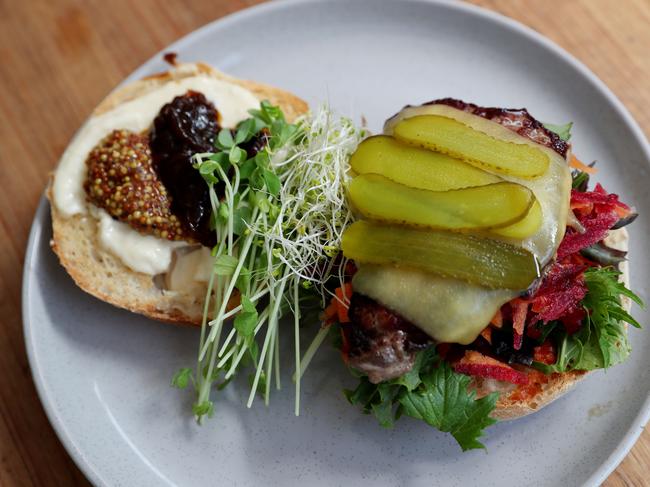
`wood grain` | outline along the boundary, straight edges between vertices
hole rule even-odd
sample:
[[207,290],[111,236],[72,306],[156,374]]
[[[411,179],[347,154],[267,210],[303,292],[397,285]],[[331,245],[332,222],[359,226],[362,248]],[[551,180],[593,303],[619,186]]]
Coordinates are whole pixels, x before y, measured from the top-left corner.
[[[259,2],[255,0],[192,1],[120,0],[0,0],[0,174],[0,239],[3,243],[0,255],[0,439],[0,486],[89,485],[59,442],[47,420],[31,380],[22,336],[20,284],[26,241],[33,214],[47,177],[74,132],[104,95],[137,66],[175,39],[214,19]],[[471,0],[476,3],[521,21],[552,39],[585,63],[613,89],[648,133],[650,129],[650,4],[647,0]],[[650,432],[647,428],[636,446],[605,484],[609,487],[650,485]]]

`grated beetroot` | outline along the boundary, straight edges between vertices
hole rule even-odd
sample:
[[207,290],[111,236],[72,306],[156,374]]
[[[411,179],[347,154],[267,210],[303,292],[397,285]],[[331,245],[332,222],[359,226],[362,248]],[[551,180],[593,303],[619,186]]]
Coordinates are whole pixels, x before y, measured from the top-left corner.
[[561,320],[567,331],[573,333],[578,330],[585,315],[580,303],[587,293],[583,273],[592,263],[580,255],[579,251],[604,239],[608,232],[621,216],[631,211],[629,207],[620,201],[616,194],[607,193],[599,183],[592,192],[571,191],[571,206],[576,216],[584,228],[582,233],[569,227],[558,249],[557,259],[544,279],[540,287],[531,299],[534,319],[545,323],[556,320]]
[[626,205],[618,200],[618,195],[606,192],[599,183],[594,190],[589,192],[571,191],[571,207],[576,217],[584,228],[584,232],[580,232],[572,228],[568,228],[566,234],[557,251],[557,259],[561,260],[568,255],[575,253],[600,241],[605,238],[609,230],[624,216],[629,214],[632,210]]
[[528,384],[528,377],[526,373],[517,370],[497,360],[472,350],[468,350],[460,361],[453,366],[456,372],[468,375],[494,379],[520,385]]
[[573,189],[571,192],[571,206],[581,207],[587,207],[588,204],[601,206],[600,211],[614,210],[615,209],[631,211],[629,206],[620,201],[618,195],[611,193],[607,193],[605,189],[598,183],[595,187],[593,191],[587,191],[583,192]]
[[603,213],[581,218],[578,218],[586,232],[581,233],[571,228],[568,228],[565,236],[558,249],[557,254],[558,259],[562,259],[571,254],[577,252],[598,242],[604,239],[611,228],[619,219],[618,214],[613,210],[608,213]]
[[572,264],[561,261],[554,263],[542,284],[531,300],[532,304],[531,308],[535,315],[535,321],[547,322],[559,319],[566,315],[570,315],[580,308],[580,303],[588,291],[584,282],[583,272],[588,266],[579,264]]
[[[587,292],[583,271],[599,264],[583,256],[580,251],[604,239],[610,229],[623,219],[634,213],[628,206],[618,200],[618,195],[607,193],[599,184],[592,192],[571,191],[571,208],[584,229],[583,233],[568,227],[565,236],[558,249],[556,261],[550,266],[539,287],[532,296],[525,299],[517,298],[502,306],[491,321],[490,326],[480,334],[494,347],[499,338],[499,331],[504,322],[512,324],[512,343],[508,334],[507,343],[512,344],[512,351],[532,346],[529,341],[524,342],[524,336],[536,340],[541,340],[544,324],[554,321],[560,321],[567,333],[572,334],[579,330],[587,313],[581,304]],[[524,372],[515,369],[503,362],[474,350],[465,350],[464,356],[454,362],[454,357],[445,356],[453,365],[454,371],[472,376],[487,378],[513,383],[519,387],[509,396],[513,400],[531,399],[542,392],[544,385],[556,375],[547,375],[529,368]],[[550,365],[557,361],[557,350],[552,341],[548,338],[543,344],[532,347],[532,360]]]

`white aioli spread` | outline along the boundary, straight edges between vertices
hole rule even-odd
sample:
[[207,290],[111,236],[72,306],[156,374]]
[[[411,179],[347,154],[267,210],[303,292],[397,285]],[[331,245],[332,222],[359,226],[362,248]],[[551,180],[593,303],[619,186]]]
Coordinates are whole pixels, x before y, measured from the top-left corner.
[[98,219],[98,237],[100,245],[106,250],[119,257],[122,262],[134,271],[152,275],[166,272],[170,267],[172,256],[172,250],[188,244],[180,241],[174,242],[149,235],[143,235],[133,229],[127,224],[113,219],[106,211],[92,207],[91,214]]
[[[221,116],[221,126],[232,127],[249,116],[248,110],[259,107],[259,100],[249,91],[237,85],[203,75],[199,75],[176,81],[171,81],[140,97],[122,104],[103,114],[89,119],[78,132],[64,153],[54,176],[53,189],[53,202],[62,216],[68,218],[76,214],[87,213],[88,206],[83,185],[87,172],[85,161],[91,149],[113,130],[122,129],[140,132],[149,128],[162,106],[190,90],[201,92],[214,104]],[[91,213],[98,221],[100,244],[116,256],[126,265],[135,271],[153,275],[168,271],[173,250],[188,243],[174,242],[141,234],[127,224],[113,220],[104,210],[95,208]]]
[[198,283],[204,284],[208,282],[212,273],[214,258],[207,247],[200,246],[193,249],[186,248],[176,251],[172,266],[165,277],[166,288],[173,291],[180,291],[189,289],[194,285]]

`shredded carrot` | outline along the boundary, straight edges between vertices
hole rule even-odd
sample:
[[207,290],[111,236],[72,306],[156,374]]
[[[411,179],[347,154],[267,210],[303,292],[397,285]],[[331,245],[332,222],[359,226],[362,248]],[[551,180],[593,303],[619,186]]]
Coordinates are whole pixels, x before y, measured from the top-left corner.
[[492,344],[492,329],[489,325],[481,331],[480,335],[490,344]]
[[353,293],[352,287],[351,283],[347,282],[349,283],[345,283],[343,287],[340,287],[335,290],[336,295],[339,299],[347,304],[349,301]]
[[343,287],[340,287],[335,290],[336,298],[333,298],[332,303],[336,305],[336,307],[339,323],[345,323],[350,322],[348,314],[349,305],[352,294],[352,288],[351,283],[345,283]]
[[490,324],[491,324],[497,328],[501,328],[503,325],[503,316],[501,310],[501,308],[499,308],[493,318],[491,319]]
[[573,210],[578,210],[583,211],[583,212],[588,214],[589,212],[590,214],[593,209],[593,203],[589,202],[571,202],[570,207]]
[[511,303],[513,310],[513,331],[515,332],[513,348],[518,351],[521,347],[523,338],[524,328],[528,310],[529,303],[521,299],[514,299]]
[[338,314],[337,299],[333,297],[330,303],[325,309],[323,313],[323,321],[328,322],[336,321],[335,320]]
[[555,350],[551,341],[547,339],[542,345],[533,348],[533,361],[540,362],[549,365],[554,364],[557,359]]
[[598,172],[598,170],[583,163],[574,155],[572,154],[571,158],[569,162],[569,166],[579,170],[588,174],[594,174]]
[[625,218],[629,216],[632,212],[633,211],[629,208],[624,208],[620,206],[615,206],[614,210],[620,218]]

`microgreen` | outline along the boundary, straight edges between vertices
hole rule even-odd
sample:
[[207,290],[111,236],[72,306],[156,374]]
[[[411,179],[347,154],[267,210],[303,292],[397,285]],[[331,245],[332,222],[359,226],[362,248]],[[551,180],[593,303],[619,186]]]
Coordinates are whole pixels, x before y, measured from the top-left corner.
[[177,388],[182,389],[186,388],[190,380],[193,380],[192,375],[192,368],[181,368],[174,376],[171,382],[172,386]]
[[[343,264],[339,253],[342,231],[352,220],[352,214],[346,204],[344,187],[349,175],[348,159],[364,134],[347,119],[334,116],[326,107],[293,123],[288,123],[281,109],[263,101],[259,108],[250,111],[251,117],[241,122],[234,130],[224,129],[217,134],[214,153],[194,154],[193,163],[208,187],[212,206],[211,227],[215,232],[218,244],[212,250],[214,261],[206,295],[196,371],[193,376],[190,369],[181,369],[173,379],[173,385],[183,388],[192,380],[198,393],[193,410],[198,421],[214,412],[211,391],[222,388],[247,364],[251,365],[249,408],[258,392],[268,405],[271,385],[280,388],[279,354],[280,318],[289,311],[293,316],[296,402],[295,413],[299,413],[300,378],[327,332],[320,330],[302,358],[300,348],[301,304],[307,296],[317,296],[322,305],[330,298],[329,280],[342,282]],[[256,153],[250,150],[251,145],[262,148]]]

